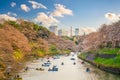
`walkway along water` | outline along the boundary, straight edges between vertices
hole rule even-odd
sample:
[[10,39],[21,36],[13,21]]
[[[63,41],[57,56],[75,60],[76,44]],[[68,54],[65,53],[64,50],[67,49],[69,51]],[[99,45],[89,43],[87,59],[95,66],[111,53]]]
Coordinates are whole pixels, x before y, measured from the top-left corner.
[[[32,62],[27,63],[26,66],[30,67],[29,68],[29,70],[25,72],[20,73],[20,77],[21,76],[23,80],[120,80],[120,76],[118,75],[111,74],[100,70],[97,68],[85,62],[86,63],[82,64],[80,63],[83,62],[83,61],[77,58],[77,55],[74,56],[72,55],[68,56],[60,56],[60,58],[59,59],[55,59],[51,58],[49,60],[51,63],[52,64],[48,67],[46,67],[42,66],[42,64],[48,61],[48,59],[44,58],[43,60],[41,59],[35,60]],[[53,67],[53,65],[57,67],[58,69],[58,71],[48,71],[48,69]],[[44,71],[36,70],[36,68],[40,68],[44,69]],[[87,67],[88,69],[89,67],[90,71],[86,72]],[[64,65],[61,65],[62,62],[64,62]],[[76,60],[71,60],[71,58],[73,58]],[[73,64],[76,63],[75,65]]]

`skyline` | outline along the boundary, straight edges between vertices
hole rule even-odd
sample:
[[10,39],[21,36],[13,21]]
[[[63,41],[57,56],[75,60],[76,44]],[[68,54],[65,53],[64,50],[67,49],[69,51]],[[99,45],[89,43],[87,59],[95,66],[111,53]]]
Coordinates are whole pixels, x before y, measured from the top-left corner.
[[69,29],[61,28],[61,29],[56,26],[49,26],[48,30],[54,33],[59,36],[70,36],[68,37],[75,36],[80,36],[91,33],[92,32],[97,32],[92,30],[84,28],[83,29],[82,31],[80,28],[74,28],[74,30],[71,26]]
[[45,26],[47,27],[51,25],[57,25],[61,30],[61,28],[70,29],[71,25],[75,30],[75,28],[79,28],[84,31],[94,31],[103,24],[106,24],[111,23],[120,19],[120,13],[119,9],[120,5],[119,6],[120,2],[119,0],[112,1],[114,0],[94,0],[90,1],[86,0],[75,0],[77,1],[69,0],[48,0],[26,0],[22,1],[18,0],[0,0],[0,20],[3,18],[7,20],[8,19],[16,20],[18,18],[23,18],[23,19],[32,21],[37,23],[41,23]]

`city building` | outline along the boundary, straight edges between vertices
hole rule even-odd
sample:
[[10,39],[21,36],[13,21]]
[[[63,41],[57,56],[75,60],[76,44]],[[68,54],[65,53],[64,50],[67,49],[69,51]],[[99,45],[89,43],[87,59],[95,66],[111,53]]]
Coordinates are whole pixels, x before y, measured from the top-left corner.
[[50,25],[49,30],[57,35],[57,26],[51,26]]
[[62,36],[62,29],[61,29],[59,30],[58,31],[58,36]]
[[79,36],[79,28],[75,28],[75,36]]
[[70,30],[70,37],[74,36],[73,35],[73,34],[72,31],[73,33],[72,27],[71,25]]
[[58,29],[58,36],[68,36],[68,31],[64,29],[60,29],[59,31]]

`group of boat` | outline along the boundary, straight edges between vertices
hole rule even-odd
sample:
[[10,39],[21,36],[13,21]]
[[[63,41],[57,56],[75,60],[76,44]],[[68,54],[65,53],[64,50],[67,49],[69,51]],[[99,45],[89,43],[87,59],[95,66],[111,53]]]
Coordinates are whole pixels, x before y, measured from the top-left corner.
[[[50,60],[48,59],[50,58],[46,58],[49,60],[41,65],[43,67],[50,67],[52,65]],[[48,71],[58,71],[58,67],[55,65],[54,64],[52,68],[48,68]],[[45,70],[42,68],[36,68],[36,70],[43,71]],[[59,59],[59,57],[53,57],[53,59]],[[70,60],[75,60],[75,58],[71,58]],[[61,62],[61,65],[64,65],[64,62]],[[76,65],[76,62],[73,62],[73,65]]]
[[[58,71],[58,69],[57,65],[52,65],[51,60],[50,62],[49,58],[47,58],[47,61],[42,64],[41,63],[42,69],[41,67],[39,68],[35,68],[35,70],[40,71],[44,71],[45,70],[44,67],[48,67],[48,72],[53,71]],[[75,58],[73,57],[69,59],[74,61],[73,64],[74,65],[76,65]],[[22,80],[19,76],[18,74],[15,78],[15,80]],[[25,67],[24,71],[28,71],[29,67]],[[86,72],[90,72],[90,68],[86,68]],[[53,57],[53,59],[59,59],[59,57]],[[63,63],[62,61],[61,64],[62,66],[66,64],[64,62]],[[84,61],[82,61],[81,64],[84,64]],[[52,66],[52,67],[51,68],[51,66]]]
[[[58,69],[57,65],[53,65],[50,69],[50,67],[52,64],[50,60],[49,61],[49,57],[48,57],[46,62],[45,62],[40,66],[45,67],[49,67],[48,70],[49,71],[58,71]],[[72,65],[76,65],[75,58],[73,57],[75,55],[72,55],[72,57],[69,59],[75,62],[72,63],[74,64]],[[37,68],[34,70],[42,71],[46,70],[45,69],[40,67],[41,68]],[[61,57],[56,56],[58,57],[51,57],[54,59],[59,59]],[[90,72],[90,69],[88,68],[86,68],[86,72]],[[62,62],[61,61],[61,65],[64,65],[66,63]],[[26,72],[28,69],[28,67],[26,67],[25,70]],[[81,64],[84,64],[84,61],[82,61]]]
[[[90,72],[90,68],[86,68],[86,72]],[[74,60],[76,59],[72,57],[71,59],[70,57],[70,60]],[[82,61],[81,64],[84,64],[84,61]],[[77,63],[74,62],[73,64],[75,65]],[[72,56],[74,56],[73,54]],[[62,62],[62,64],[63,64],[63,63]]]
[[[50,67],[51,63],[49,60],[41,65],[44,67]],[[57,66],[53,65],[53,67],[48,69],[48,71],[58,71],[58,70]],[[42,69],[41,71],[43,71]]]

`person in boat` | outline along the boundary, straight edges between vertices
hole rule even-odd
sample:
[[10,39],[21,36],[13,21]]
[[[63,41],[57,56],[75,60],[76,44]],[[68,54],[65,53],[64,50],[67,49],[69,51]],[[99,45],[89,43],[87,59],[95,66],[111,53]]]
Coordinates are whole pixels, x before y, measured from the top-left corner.
[[86,72],[90,72],[90,68],[86,68]]
[[53,65],[52,69],[53,69],[57,66]]
[[16,74],[16,78],[19,78],[21,76],[17,75]]
[[26,66],[25,71],[28,71],[29,67],[27,67]]
[[13,78],[16,80],[22,80],[22,78],[18,75],[17,75]]
[[82,61],[81,64],[84,64],[84,61]]
[[48,71],[51,71],[51,68],[49,68]]
[[40,68],[40,70],[45,70],[42,68]]
[[57,67],[57,65],[53,65],[53,67]]
[[61,64],[62,65],[64,65],[63,61]]
[[44,71],[44,69],[40,68],[36,68],[36,70]]
[[36,70],[39,70],[37,67]]
[[75,61],[73,64],[76,65]]
[[50,60],[46,61],[49,62],[50,62]]
[[54,69],[58,66],[55,65],[53,65],[52,69]]

